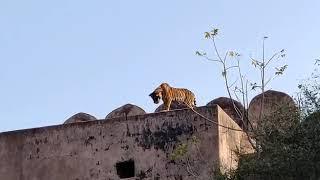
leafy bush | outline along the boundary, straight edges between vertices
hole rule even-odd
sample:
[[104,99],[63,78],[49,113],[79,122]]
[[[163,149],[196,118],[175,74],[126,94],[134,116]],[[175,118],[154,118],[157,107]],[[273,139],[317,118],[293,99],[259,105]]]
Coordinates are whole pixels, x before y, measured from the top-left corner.
[[[315,83],[311,87],[309,84],[299,85],[303,95],[301,99],[304,105],[300,111],[297,109],[284,107],[273,113],[272,115],[265,117],[254,133],[256,141],[261,152],[247,155],[243,154],[239,154],[239,165],[238,169],[224,176],[224,179],[229,179],[231,178],[241,180],[253,179],[268,180],[278,179],[287,180],[313,180],[320,179],[320,110],[319,105],[320,99],[319,95],[320,85]],[[320,76],[313,76],[313,78],[317,78]]]

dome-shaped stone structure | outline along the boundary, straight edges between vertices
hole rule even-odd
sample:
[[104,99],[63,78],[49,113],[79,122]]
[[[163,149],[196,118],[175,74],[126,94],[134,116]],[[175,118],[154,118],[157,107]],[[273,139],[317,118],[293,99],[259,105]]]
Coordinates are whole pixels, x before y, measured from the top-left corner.
[[[173,101],[172,102],[170,106],[170,109],[168,110],[174,110],[188,108],[188,106],[182,103],[177,102]],[[160,112],[165,110],[165,108],[164,104],[162,104],[156,108],[155,112]]]
[[108,114],[105,118],[105,119],[121,117],[125,117],[129,116],[140,115],[146,114],[146,112],[141,108],[135,105],[131,104],[126,104],[114,110]]
[[[220,105],[219,106],[235,121],[242,129],[243,127],[243,123],[240,116],[239,115],[235,109],[235,107],[233,106],[235,105],[238,110],[242,113],[244,108],[244,106],[239,102],[235,100],[234,99],[232,103],[232,99],[227,97],[219,97],[209,102],[206,106]],[[233,104],[234,102],[234,105]],[[245,121],[246,123],[246,120]]]
[[[275,112],[281,108],[296,108],[294,100],[287,94],[283,92],[273,90],[269,90],[265,92],[264,93],[263,114],[264,118],[265,117]],[[249,106],[248,112],[249,116],[249,120],[255,128],[259,122],[258,122],[260,117],[262,98],[263,100],[263,94],[261,93],[253,98],[250,103]]]
[[80,122],[94,121],[98,119],[96,118],[95,117],[91,115],[86,113],[81,112],[79,113],[78,113],[72,116],[66,120],[63,124],[75,123]]

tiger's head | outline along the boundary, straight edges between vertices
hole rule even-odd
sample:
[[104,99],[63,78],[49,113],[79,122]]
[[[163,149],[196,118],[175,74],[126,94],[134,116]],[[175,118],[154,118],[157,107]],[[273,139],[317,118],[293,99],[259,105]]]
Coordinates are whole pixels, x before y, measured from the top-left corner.
[[168,83],[163,83],[158,87],[150,94],[149,95],[153,100],[155,104],[157,104],[160,102],[160,98],[161,100],[164,95],[165,97],[165,95],[168,90],[169,89],[171,88]]
[[155,104],[157,104],[161,101],[159,100],[162,99],[162,90],[158,88],[159,89],[157,89],[150,94],[149,95],[153,100]]

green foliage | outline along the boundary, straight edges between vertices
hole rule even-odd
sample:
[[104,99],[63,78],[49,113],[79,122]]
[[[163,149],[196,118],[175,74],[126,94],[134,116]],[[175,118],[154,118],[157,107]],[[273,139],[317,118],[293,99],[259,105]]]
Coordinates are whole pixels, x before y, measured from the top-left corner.
[[282,66],[278,68],[276,66],[275,70],[276,69],[275,75],[282,75],[285,70],[288,66],[289,65],[285,65],[283,66]]
[[213,175],[212,180],[232,180],[236,179],[235,175],[235,171],[232,170],[224,172],[221,172],[219,168],[216,168],[213,173]]
[[263,120],[265,121],[259,129],[259,140],[261,151],[261,153],[249,154],[239,154],[239,165],[238,169],[224,173],[218,172],[215,173],[215,179],[232,180],[257,180],[300,180],[302,179],[315,180],[320,178],[320,112],[316,112],[301,121],[298,113],[292,113],[292,110],[287,109],[287,110],[283,109]]
[[175,160],[183,158],[187,153],[188,151],[188,145],[187,143],[183,143],[179,145],[173,150],[173,151],[170,157],[170,159]]
[[192,145],[197,145],[201,142],[200,141],[196,136],[192,136],[190,140],[185,143],[180,144],[175,148],[170,156],[171,161],[172,160],[176,160],[185,158],[186,154],[187,156],[188,151],[188,147]]
[[194,145],[196,145],[200,143],[200,141],[198,137],[194,136],[192,136],[191,139],[191,143]]
[[218,35],[218,32],[219,30],[215,28],[214,27],[211,31],[207,32],[205,32],[205,37],[206,39],[210,39]]
[[204,52],[196,51],[196,53],[195,54],[199,56],[204,56],[208,55]]
[[239,57],[240,55],[238,52],[234,51],[229,51],[228,53],[230,57]]
[[297,179],[318,179],[320,176],[320,113],[316,113],[300,122],[298,117],[289,115],[287,119],[288,122],[286,127],[283,123],[285,119],[275,117],[274,122],[278,121],[280,122],[274,125],[279,125],[279,127],[266,125],[268,126],[260,128],[264,131],[259,138],[262,140],[261,144],[262,154],[241,155],[240,160],[239,167],[237,171],[237,179],[246,179],[250,178],[257,179],[288,179],[292,180]]
[[308,84],[303,84],[299,85],[303,95],[301,99],[302,103],[307,106],[303,106],[303,112],[309,112],[306,114],[301,114],[298,108],[290,107],[282,107],[272,114],[268,116],[265,116],[254,133],[254,138],[258,144],[261,153],[247,154],[239,154],[239,164],[238,169],[224,173],[220,172],[216,173],[216,178],[227,180],[256,180],[254,179],[263,180],[299,180],[303,179],[312,180],[316,180],[320,178],[320,110],[319,105],[320,99],[319,95],[320,85],[317,83],[319,76],[313,74],[311,79],[315,81],[309,81]]
[[[264,117],[264,118],[255,131],[255,138],[259,144],[260,153],[249,154],[239,154],[239,166],[237,170],[232,172],[229,172],[223,176],[219,175],[219,178],[224,177],[225,180],[233,179],[236,180],[255,179],[262,180],[276,180],[280,179],[285,180],[298,180],[302,179],[315,180],[320,178],[320,110],[315,108],[315,103],[320,102],[317,93],[312,91],[309,86],[308,95],[301,100],[307,101],[310,106],[306,106],[309,113],[306,117],[301,115],[297,108],[283,107],[269,116]],[[313,84],[313,90],[318,88],[319,85]],[[306,85],[300,85],[304,87]]]
[[[300,97],[300,101],[299,101],[302,112],[307,116],[314,112],[319,111],[320,111],[320,85],[319,83],[320,79],[320,75],[316,68],[313,74],[312,72],[311,78],[305,80],[303,84],[299,84],[298,87],[300,89],[302,97]],[[318,60],[315,62],[318,63]]]

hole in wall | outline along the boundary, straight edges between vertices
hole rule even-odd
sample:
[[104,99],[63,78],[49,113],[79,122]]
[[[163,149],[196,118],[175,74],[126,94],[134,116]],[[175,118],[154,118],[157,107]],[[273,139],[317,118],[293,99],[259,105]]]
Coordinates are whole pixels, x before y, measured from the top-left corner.
[[135,175],[135,167],[134,162],[131,158],[130,160],[116,163],[116,165],[117,175],[121,178],[119,179],[134,177]]

